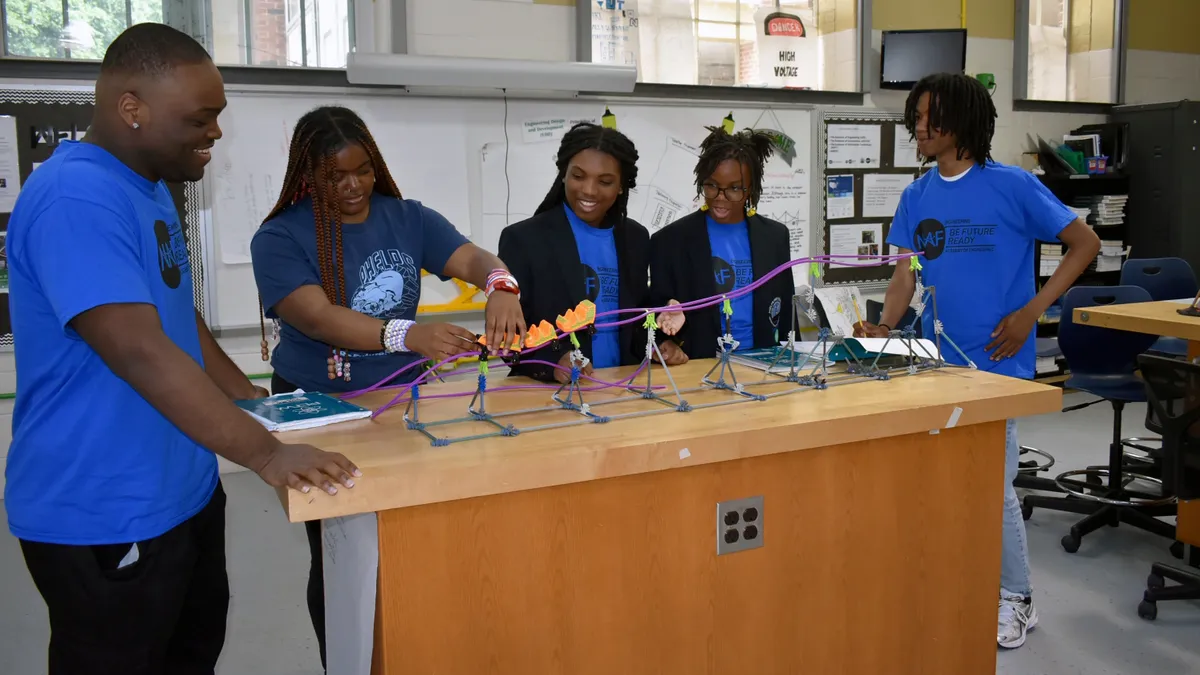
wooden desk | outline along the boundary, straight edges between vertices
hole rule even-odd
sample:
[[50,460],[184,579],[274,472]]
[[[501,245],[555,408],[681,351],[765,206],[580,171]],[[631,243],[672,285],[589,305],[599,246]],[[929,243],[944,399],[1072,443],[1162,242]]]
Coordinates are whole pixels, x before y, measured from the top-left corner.
[[[1190,304],[1190,298],[1188,303],[1168,301],[1122,304],[1100,307],[1077,308],[1072,317],[1078,323],[1132,332],[1179,338],[1188,341],[1188,359],[1200,358],[1200,318],[1181,315],[1176,311]],[[1194,546],[1200,546],[1200,500],[1179,501],[1176,527],[1178,540]]]
[[[999,575],[1006,419],[1060,410],[1060,389],[974,371],[949,369],[723,406],[432,447],[425,437],[405,429],[400,408],[369,421],[285,435],[349,455],[364,471],[357,487],[337,495],[280,493],[291,521],[377,512],[378,578],[371,671],[375,674],[734,674],[813,673],[946,675],[995,671],[994,633]],[[762,548],[717,557],[717,501],[763,496]],[[473,388],[473,382],[423,387],[423,419],[460,416],[467,399],[431,401],[429,394]],[[490,395],[488,411],[515,410],[549,403],[549,390]],[[671,370],[681,387],[696,385],[712,362],[696,362]],[[662,405],[641,400],[602,407],[604,415]],[[685,395],[691,404],[729,399],[731,392],[706,391]],[[578,418],[577,412],[538,413],[537,422]],[[327,567],[327,599],[342,599]],[[784,383],[752,388],[760,394],[796,386]],[[742,383],[761,379],[761,373],[739,368]],[[377,393],[359,402],[376,407],[389,398]],[[514,382],[493,376],[491,387]],[[945,428],[958,407],[957,426]],[[335,674],[331,634],[330,675]],[[593,402],[615,394],[593,393]]]

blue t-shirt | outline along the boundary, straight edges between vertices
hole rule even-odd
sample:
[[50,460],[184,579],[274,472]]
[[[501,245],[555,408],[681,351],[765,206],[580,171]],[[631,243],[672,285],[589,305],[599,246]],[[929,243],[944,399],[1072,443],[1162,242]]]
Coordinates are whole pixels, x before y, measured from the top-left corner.
[[[922,277],[925,286],[936,286],[938,315],[948,336],[980,369],[1020,378],[1033,378],[1036,358],[1034,330],[1020,351],[1009,359],[993,362],[985,348],[992,340],[991,334],[1003,318],[1027,305],[1035,296],[1034,251],[1037,241],[1057,242],[1059,233],[1077,218],[1034,176],[1021,168],[990,162],[983,167],[976,166],[951,179],[942,178],[935,168],[913,183],[903,192],[887,240],[892,245],[924,253]],[[927,306],[923,314],[924,335],[933,337],[933,306]],[[949,362],[965,365],[962,358],[951,346],[942,344],[942,356]]]
[[[377,194],[372,194],[368,219],[360,224],[342,224],[342,243],[346,298],[350,309],[380,319],[415,319],[420,296],[422,269],[441,276],[450,255],[469,241],[440,214],[416,201],[399,199]],[[305,199],[262,225],[252,240],[251,249],[255,278],[267,318],[276,319],[275,305],[303,285],[321,286],[312,199]],[[425,358],[415,353],[350,352],[351,381],[328,377],[329,345],[311,339],[284,321],[281,326],[280,340],[273,353],[272,367],[279,376],[303,390],[336,393],[360,389],[373,385],[403,367]],[[418,376],[418,367],[391,382],[397,385]],[[332,241],[330,247],[336,266],[336,252]]]
[[[573,232],[581,262],[585,269],[585,296],[596,304],[597,314],[619,310],[619,272],[613,227],[600,228],[592,227],[580,219],[565,202],[564,209]],[[593,337],[591,359],[595,368],[604,368],[620,366],[619,327],[599,328]],[[606,320],[602,319],[597,323],[613,322],[618,317],[614,316]]]
[[[707,228],[712,254],[713,274],[718,294],[730,293],[753,283],[753,271],[747,224],[744,220],[736,224],[717,224],[710,216],[706,216]],[[731,320],[733,338],[739,342],[739,350],[754,348],[753,325],[753,293],[748,293],[731,301],[733,313]],[[723,335],[725,326],[723,314],[721,320],[721,330]]]
[[13,435],[6,468],[5,504],[12,534],[21,539],[58,544],[81,545],[131,543],[157,537],[199,512],[210,500],[218,480],[216,455],[194,443],[118,376],[69,325],[77,315],[106,304],[143,303],[155,306],[166,335],[198,364],[203,365],[187,248],[175,205],[165,184],[147,181],[102,148],[86,143],[65,142],[26,182],[8,225],[7,248],[10,282],[10,304],[18,388],[13,415]]

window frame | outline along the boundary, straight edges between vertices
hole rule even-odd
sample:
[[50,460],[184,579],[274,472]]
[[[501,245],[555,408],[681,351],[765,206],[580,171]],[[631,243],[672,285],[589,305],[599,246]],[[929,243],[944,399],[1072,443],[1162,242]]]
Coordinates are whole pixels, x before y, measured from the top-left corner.
[[[1105,102],[1032,99],[1028,97],[1029,87],[1028,73],[1030,40],[1029,32],[1030,4],[1035,0],[1014,0],[1013,97],[1014,110],[1032,112],[1095,112],[1107,114],[1115,106],[1124,104],[1126,97],[1126,76],[1128,33],[1128,24],[1130,0],[1114,0],[1114,14],[1112,74],[1114,85],[1112,102]],[[1064,14],[1069,17],[1070,0],[1064,0]],[[1069,19],[1064,19],[1064,29],[1069,31]]]
[[[703,100],[722,99],[733,101],[770,103],[781,102],[819,105],[862,106],[866,95],[871,93],[872,84],[869,80],[873,53],[871,46],[872,0],[855,0],[857,7],[857,24],[855,30],[857,61],[857,87],[855,91],[817,90],[801,90],[732,86],[665,84],[638,82],[632,96]],[[576,48],[575,61],[580,62],[591,62],[591,11],[594,0],[576,0]],[[394,0],[400,5],[405,0]],[[694,23],[702,20],[696,17]],[[696,5],[700,0],[692,0]]]
[[[273,66],[256,66],[254,62],[253,0],[236,0],[240,3],[239,22],[239,36],[243,44],[237,51],[245,62],[237,64],[217,63],[222,67],[269,68]],[[14,60],[42,62],[98,63],[98,60],[71,58],[69,48],[59,47],[59,57],[50,58],[16,55],[9,53],[7,0],[0,0],[0,62]],[[308,0],[299,0],[300,52],[300,63],[296,65],[277,66],[281,68],[322,70],[345,70],[308,65],[311,62],[319,62],[319,36],[314,36],[313,44],[309,44],[306,16]],[[357,47],[356,5],[363,0],[338,0],[347,4],[347,28],[350,50]],[[203,45],[211,53],[213,49],[211,2],[203,2],[207,13]],[[123,0],[125,28],[133,24],[133,0]],[[62,0],[62,29],[70,22],[70,0]],[[162,0],[165,24],[167,16],[167,0]],[[403,0],[394,0],[395,4],[404,9]],[[319,5],[319,0],[312,0],[314,9]]]

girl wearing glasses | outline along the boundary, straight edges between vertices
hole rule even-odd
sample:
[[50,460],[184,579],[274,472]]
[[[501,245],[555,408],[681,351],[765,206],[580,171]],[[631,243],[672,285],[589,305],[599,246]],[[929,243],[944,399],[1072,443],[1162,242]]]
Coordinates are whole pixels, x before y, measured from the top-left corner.
[[[766,162],[773,150],[768,135],[748,129],[731,134],[721,128],[709,127],[710,134],[701,145],[701,154],[695,169],[695,185],[703,203],[699,210],[663,228],[651,237],[650,250],[651,301],[658,307],[675,298],[684,303],[713,296],[728,294],[746,287],[789,260],[789,232],[783,224],[756,214]],[[785,271],[750,293],[731,300],[732,315],[729,319],[729,330],[738,350],[775,346],[791,327],[794,285],[791,273]],[[721,303],[711,307],[689,312],[681,328],[670,322],[663,322],[663,331],[691,358],[710,358],[716,356],[719,340],[727,333]]]
[[[533,217],[505,228],[499,242],[499,256],[509,267],[523,289],[520,299],[527,325],[535,325],[544,320],[553,324],[556,317],[585,299],[595,302],[598,313],[646,306],[648,298],[647,278],[648,234],[647,229],[626,215],[629,194],[636,184],[638,152],[631,140],[619,131],[588,123],[577,124],[562,139],[557,157],[558,176]],[[581,352],[590,360],[584,371],[640,363],[645,356],[645,334],[640,320],[620,327],[607,327],[577,334]],[[530,357],[543,363],[521,363],[513,368],[513,374],[565,383],[569,378],[571,342],[561,338]],[[684,363],[687,358],[673,345],[661,351],[669,366]],[[634,315],[606,316],[597,321],[604,324]],[[558,363],[558,369],[545,364]]]

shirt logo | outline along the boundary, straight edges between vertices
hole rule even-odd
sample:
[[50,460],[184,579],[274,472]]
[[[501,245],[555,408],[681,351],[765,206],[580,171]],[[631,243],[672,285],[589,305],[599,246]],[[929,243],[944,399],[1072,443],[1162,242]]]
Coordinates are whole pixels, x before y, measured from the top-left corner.
[[420,280],[416,264],[411,256],[396,249],[376,250],[364,260],[359,269],[360,285],[354,294],[351,303],[351,309],[369,316],[383,319],[400,318],[419,300]]
[[617,301],[618,289],[618,279],[617,270],[613,268],[601,267],[598,274],[596,269],[589,265],[583,263],[584,273],[585,297],[593,302],[602,301],[613,302]]
[[720,257],[712,256],[712,266],[715,285],[718,293],[725,293],[748,285],[753,282],[752,261],[748,259],[744,260],[734,260],[732,264]]
[[926,219],[920,222],[914,233],[914,250],[924,253],[926,260],[934,260],[941,256],[946,246],[946,229],[941,222],[935,219]]
[[188,254],[185,240],[178,222],[168,223],[162,220],[155,220],[154,229],[158,261],[160,272],[163,281],[171,290],[179,287],[182,281],[183,270],[188,265]]

